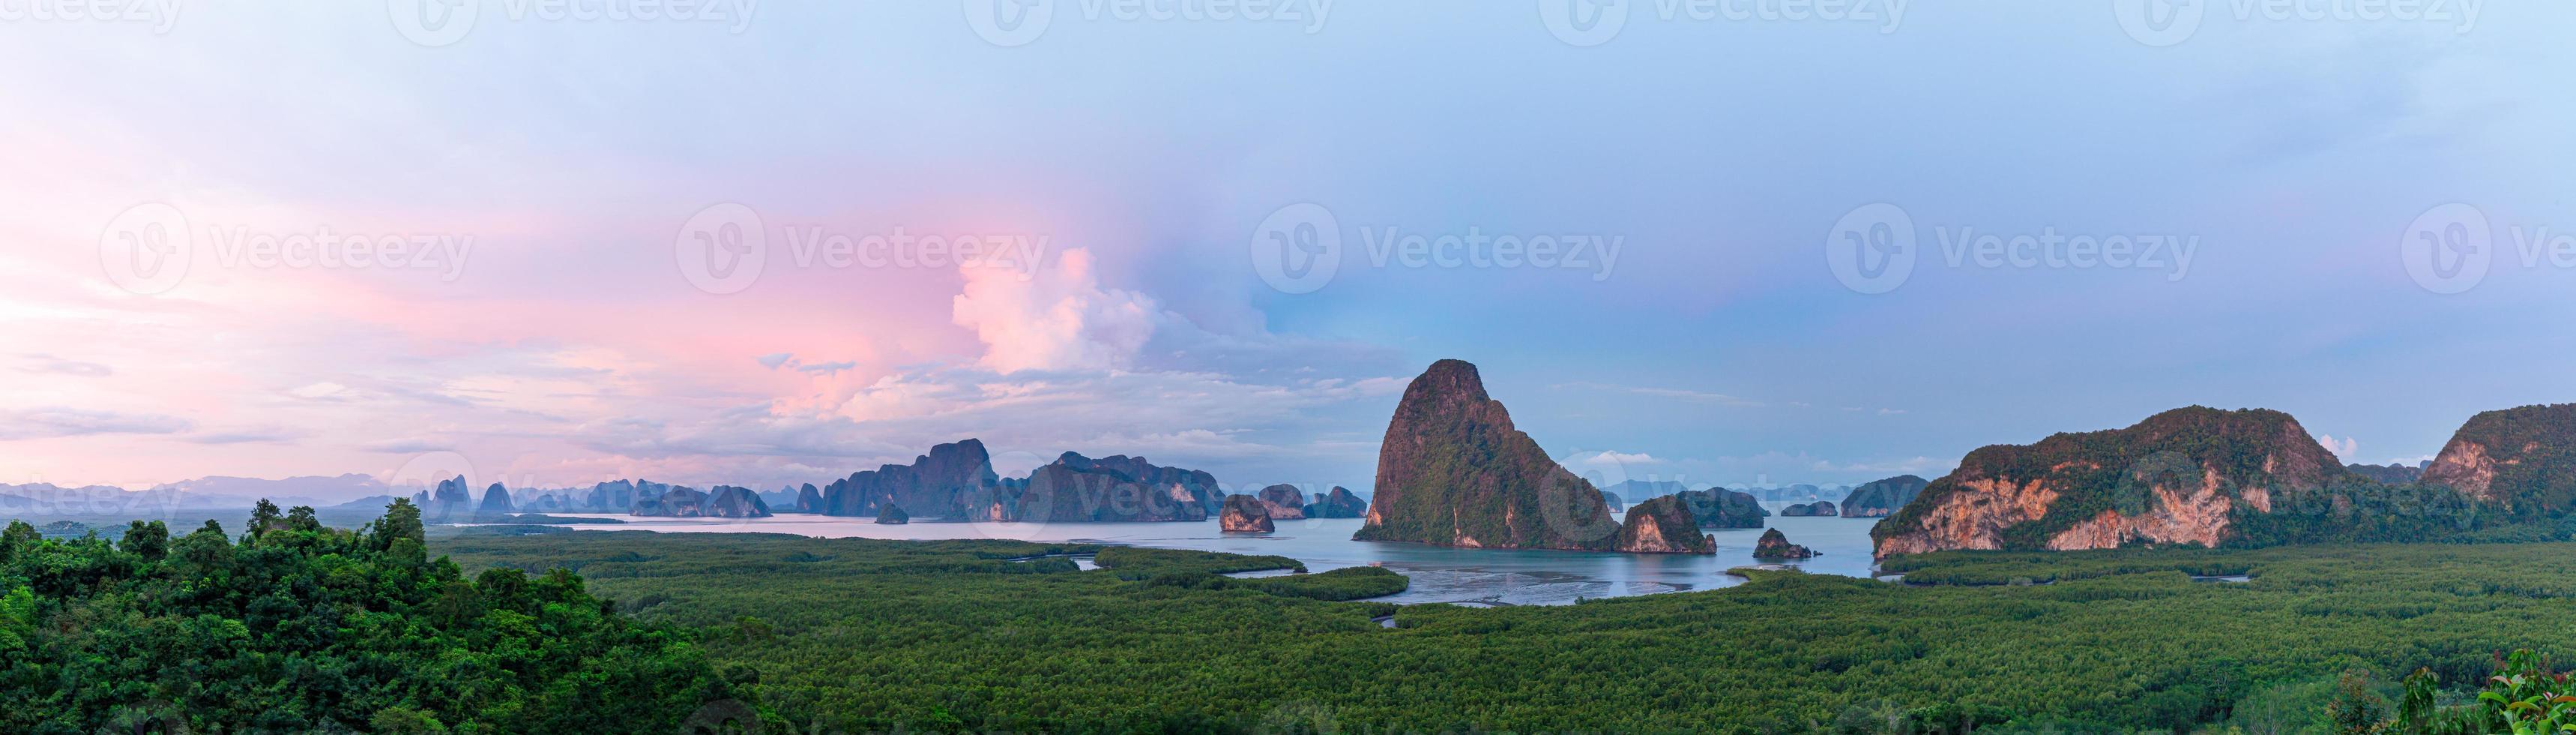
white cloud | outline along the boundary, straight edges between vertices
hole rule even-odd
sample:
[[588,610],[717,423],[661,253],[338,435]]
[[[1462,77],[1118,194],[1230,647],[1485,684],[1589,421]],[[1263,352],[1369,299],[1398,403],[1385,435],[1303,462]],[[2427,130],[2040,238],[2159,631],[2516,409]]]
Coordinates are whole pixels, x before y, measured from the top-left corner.
[[2326,449],[2347,462],[2357,454],[2357,443],[2354,439],[2347,437],[2339,440],[2327,434],[2318,434],[2316,440]]
[[1614,451],[1601,451],[1584,456],[1576,461],[1583,464],[1598,466],[1614,466],[1648,464],[1659,464],[1664,461],[1645,453],[1625,453]]
[[952,300],[952,322],[975,331],[986,348],[980,362],[986,367],[1005,374],[1028,370],[1109,369],[1126,365],[1153,335],[1162,315],[1154,299],[1137,292],[1100,288],[1093,258],[1085,248],[1066,250],[1056,267],[1027,274],[1011,269],[961,267],[965,290]]

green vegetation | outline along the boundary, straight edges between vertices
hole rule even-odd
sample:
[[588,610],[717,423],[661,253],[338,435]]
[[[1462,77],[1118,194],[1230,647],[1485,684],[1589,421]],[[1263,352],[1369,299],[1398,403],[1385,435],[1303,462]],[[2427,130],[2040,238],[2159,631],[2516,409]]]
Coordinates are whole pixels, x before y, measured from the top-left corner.
[[452,561],[426,558],[419,509],[397,500],[382,519],[357,532],[324,528],[309,507],[286,512],[262,500],[244,536],[234,540],[216,522],[174,539],[165,523],[134,521],[114,544],[95,536],[48,540],[20,521],[0,532],[0,702],[0,733],[158,732],[316,732],[349,730],[418,733],[673,731],[702,704],[750,694],[719,678],[688,632],[635,623],[585,591],[582,579],[564,571],[533,576],[512,568],[489,568],[469,580]]
[[[2513,514],[2521,518],[2558,517],[2576,509],[2576,441],[2568,441],[2576,435],[2576,404],[2532,405],[2484,412],[2474,416],[2458,430],[2444,454],[2448,460],[2452,449],[2465,443],[2477,445],[2489,462],[2484,467],[2494,473],[2481,488]],[[2438,464],[2424,478],[2428,484],[2466,482],[2476,486],[2467,467]]]
[[[2163,412],[2125,429],[2053,435],[2030,446],[2000,445],[1979,448],[1964,459],[1960,470],[1932,482],[1913,500],[1871,530],[1878,541],[1913,531],[1950,495],[1978,491],[1970,484],[1984,480],[2023,485],[2039,483],[2055,493],[2044,516],[2004,527],[1998,540],[2005,550],[2041,550],[2060,533],[2111,510],[2133,518],[2156,510],[2165,500],[2155,489],[2196,488],[2208,481],[2233,501],[2221,545],[2243,549],[2292,544],[2412,541],[2567,540],[2552,519],[2530,511],[2524,500],[2484,503],[2439,483],[2387,485],[2349,471],[2314,441],[2286,413],[2257,409],[2226,411],[2197,406]],[[2512,478],[2521,496],[2556,498],[2557,487],[2523,472]],[[2554,424],[2512,436],[2539,436],[2558,429]],[[2557,447],[2555,440],[2534,446]]]
[[[525,537],[461,536],[441,546],[466,566],[573,564],[644,619],[710,629],[704,644],[720,665],[757,668],[761,709],[779,726],[830,731],[989,728],[1029,731],[1357,731],[1361,728],[1765,732],[2003,732],[2050,727],[2087,732],[2241,727],[2250,733],[2322,730],[2335,712],[2393,720],[2404,706],[2335,710],[2348,671],[2375,683],[2423,668],[2441,707],[2467,704],[2507,650],[2553,650],[2576,617],[2576,544],[2391,545],[1919,555],[1896,562],[1912,585],[1790,572],[1749,572],[1750,583],[1724,590],[1597,600],[1573,606],[1482,608],[1325,602],[1278,588],[1367,581],[1383,569],[1233,580],[1210,569],[1288,568],[1279,559],[1151,550],[1099,549],[1103,571],[1011,559],[1087,549],[996,541],[930,543],[735,535],[580,532]],[[2189,577],[2242,573],[2251,583],[2195,582]],[[2374,683],[2365,693],[2400,702],[2405,692]],[[1399,628],[1383,630],[1370,618],[1391,612]]]

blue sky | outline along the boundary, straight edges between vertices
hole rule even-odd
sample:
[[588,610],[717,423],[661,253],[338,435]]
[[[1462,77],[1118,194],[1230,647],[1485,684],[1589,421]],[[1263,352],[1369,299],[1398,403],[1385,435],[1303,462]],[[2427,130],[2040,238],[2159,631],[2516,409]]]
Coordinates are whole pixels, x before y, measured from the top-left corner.
[[[983,436],[1017,472],[1070,448],[1210,469],[1227,483],[1365,484],[1401,382],[1439,357],[1473,360],[1522,426],[1578,471],[1712,483],[1859,482],[1903,471],[1937,475],[1973,447],[2118,426],[2182,404],[2285,409],[2354,462],[2423,459],[2476,410],[2566,400],[2567,308],[2576,259],[2519,247],[2576,233],[2569,7],[2433,5],[2449,18],[2348,18],[2361,3],[2198,4],[2199,21],[2133,35],[2122,15],[2165,7],[2105,0],[2017,8],[1865,5],[1877,18],[1764,18],[1800,3],[1614,4],[1594,33],[1550,27],[1546,2],[1301,5],[1298,20],[1153,19],[1101,4],[1041,1],[1045,23],[979,34],[981,2],[726,5],[722,21],[588,19],[492,0],[455,34],[404,32],[410,0],[287,9],[176,4],[175,19],[0,18],[1,87],[1,195],[0,329],[17,377],[0,394],[0,480],[145,485],[201,475],[475,473],[524,485],[631,477],[763,485],[823,480],[965,436]],[[226,243],[327,231],[463,244],[454,262],[366,268],[225,257]],[[918,262],[832,264],[799,255],[806,232],[864,242],[898,233],[1006,242],[1042,255],[1004,268],[892,245]],[[132,284],[117,235],[153,203],[183,214],[196,256],[176,283]],[[721,203],[753,212],[766,261],[743,283],[689,269],[696,216]],[[1410,262],[1389,235],[1579,242],[1592,255],[1557,265]],[[1854,285],[1829,260],[1854,211],[1902,213],[1914,266]],[[1331,277],[1279,287],[1260,273],[1266,223],[1319,223],[1340,243]],[[2163,257],[2118,265],[2032,250],[2040,236],[2155,243]],[[2409,272],[2423,233],[2484,244],[2484,270]],[[632,2],[571,4],[625,16]]]

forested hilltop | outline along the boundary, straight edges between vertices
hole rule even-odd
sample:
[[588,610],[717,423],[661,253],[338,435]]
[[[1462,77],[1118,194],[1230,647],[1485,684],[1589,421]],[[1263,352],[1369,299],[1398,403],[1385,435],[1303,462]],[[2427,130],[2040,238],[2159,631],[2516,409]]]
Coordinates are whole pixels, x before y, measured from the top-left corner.
[[718,676],[688,630],[636,622],[587,592],[580,577],[561,571],[532,575],[513,568],[489,568],[469,578],[451,560],[427,558],[419,508],[397,499],[381,519],[357,531],[326,528],[303,506],[284,513],[263,500],[238,537],[214,522],[175,538],[163,522],[135,522],[118,538],[42,539],[23,521],[0,530],[0,703],[0,733],[171,732],[222,733],[280,732],[507,733],[674,732],[704,706],[751,694]]
[[2288,414],[2262,409],[2222,410],[2196,406],[2166,411],[2122,429],[2053,435],[2030,445],[1993,445],[1975,450],[1952,472],[1934,481],[1872,530],[1878,557],[1963,549],[2078,550],[2153,544],[2250,547],[2306,543],[2401,542],[2547,537],[2576,509],[2576,403],[2483,412],[2463,426],[2416,482],[2386,483],[2344,465]]

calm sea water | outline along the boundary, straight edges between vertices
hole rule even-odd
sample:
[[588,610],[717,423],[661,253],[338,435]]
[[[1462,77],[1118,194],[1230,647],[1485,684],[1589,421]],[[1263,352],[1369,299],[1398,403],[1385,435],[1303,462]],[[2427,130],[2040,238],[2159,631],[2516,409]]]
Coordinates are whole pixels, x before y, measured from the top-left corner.
[[[1409,576],[1410,590],[1382,600],[1403,603],[1448,602],[1527,605],[1568,604],[1574,600],[1717,588],[1744,582],[1725,573],[1727,569],[1759,563],[1750,554],[1763,529],[1709,530],[1720,548],[1714,556],[1544,551],[1454,549],[1413,544],[1353,541],[1350,537],[1361,524],[1360,519],[1314,519],[1279,522],[1273,534],[1231,534],[1220,532],[1216,521],[1159,523],[925,523],[878,525],[865,518],[782,514],[762,519],[679,519],[614,516],[626,524],[585,529],[678,532],[765,532],[831,538],[926,540],[990,538],[1056,542],[1101,542],[1139,546],[1287,556],[1304,562],[1312,572],[1361,565],[1381,566]],[[1811,573],[1869,576],[1872,570],[1868,531],[1876,519],[1773,517],[1766,520],[1793,541],[1823,552],[1818,558],[1786,563]]]

